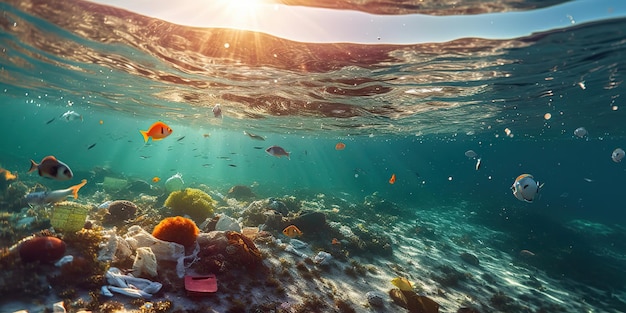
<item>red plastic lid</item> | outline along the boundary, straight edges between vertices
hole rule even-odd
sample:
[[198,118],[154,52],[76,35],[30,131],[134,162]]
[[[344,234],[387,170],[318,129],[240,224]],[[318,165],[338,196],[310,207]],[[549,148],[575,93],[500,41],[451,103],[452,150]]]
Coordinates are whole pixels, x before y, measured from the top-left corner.
[[208,274],[210,275],[198,276],[186,275],[184,279],[185,281],[185,288],[188,292],[199,293],[213,293],[217,291],[217,277],[213,274]]

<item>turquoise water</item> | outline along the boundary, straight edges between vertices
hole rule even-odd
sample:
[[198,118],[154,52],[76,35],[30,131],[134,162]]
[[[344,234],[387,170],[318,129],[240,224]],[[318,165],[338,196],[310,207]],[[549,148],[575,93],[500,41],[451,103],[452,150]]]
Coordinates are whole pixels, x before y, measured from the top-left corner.
[[[624,243],[625,206],[623,199],[625,164],[610,160],[614,148],[626,148],[626,109],[622,95],[626,53],[626,19],[607,20],[510,40],[461,40],[451,43],[406,46],[337,44],[323,45],[290,42],[267,35],[215,29],[188,29],[93,5],[80,5],[82,18],[92,17],[87,26],[69,17],[72,9],[41,6],[27,9],[15,4],[2,3],[0,70],[0,126],[0,164],[29,184],[40,183],[51,189],[66,188],[69,182],[52,182],[27,173],[29,162],[52,154],[72,167],[75,176],[70,185],[86,177],[90,182],[80,192],[88,196],[99,189],[98,169],[107,169],[114,176],[147,181],[160,176],[162,185],[168,177],[181,172],[187,186],[204,184],[224,194],[232,185],[251,185],[260,198],[294,194],[311,198],[320,193],[358,203],[374,193],[397,204],[408,219],[415,219],[420,210],[463,203],[480,215],[472,221],[506,232],[520,240],[498,248],[509,254],[524,248],[552,254],[568,247],[573,250],[568,263],[561,258],[546,261],[541,269],[605,290],[623,289],[626,276],[620,265],[626,255]],[[623,230],[602,242],[576,237],[563,226],[579,219]],[[523,203],[514,198],[509,188],[517,176],[527,172],[545,184],[536,203]],[[140,132],[159,119],[175,130],[164,140],[144,143]],[[290,160],[267,155],[264,149],[277,144],[291,153]],[[598,255],[590,252],[591,246],[611,246],[612,255]],[[82,115],[83,120],[65,121],[60,116],[71,109]],[[463,155],[470,148],[481,157],[481,169],[475,170],[476,160]],[[225,118],[214,118],[210,109],[220,102]],[[586,127],[589,135],[578,139],[573,132],[577,127]],[[251,140],[243,130],[264,136],[266,141]],[[337,142],[345,142],[345,150],[334,149]],[[596,272],[586,272],[587,265],[599,268]],[[394,184],[388,183],[392,174],[397,176]]]

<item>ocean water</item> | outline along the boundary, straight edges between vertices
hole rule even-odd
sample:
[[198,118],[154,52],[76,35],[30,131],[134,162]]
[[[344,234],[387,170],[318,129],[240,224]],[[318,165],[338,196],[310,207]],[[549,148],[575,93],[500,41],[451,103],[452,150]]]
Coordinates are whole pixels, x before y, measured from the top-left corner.
[[[617,148],[626,148],[626,114],[624,72],[626,65],[626,18],[604,20],[507,40],[465,39],[445,43],[398,45],[321,44],[293,42],[264,34],[233,30],[187,28],[112,8],[80,2],[42,3],[33,6],[17,1],[0,2],[0,103],[1,109],[0,166],[18,174],[27,185],[41,184],[50,189],[64,188],[85,178],[90,181],[80,192],[87,197],[100,189],[99,170],[111,176],[150,182],[155,175],[163,181],[180,172],[188,186],[203,184],[224,194],[234,185],[250,185],[259,198],[289,195],[312,199],[321,194],[357,203],[374,194],[395,204],[402,219],[415,220],[442,206],[474,217],[459,222],[458,228],[482,226],[501,232],[511,239],[491,247],[513,256],[524,249],[546,257],[531,265],[553,277],[572,281],[606,293],[612,301],[589,302],[594,312],[625,311],[624,298],[610,296],[624,293],[626,249],[625,162],[613,162],[610,154]],[[70,165],[76,177],[68,183],[48,180],[26,173],[31,159],[37,161],[50,154]],[[516,176],[528,172],[544,185],[534,203],[519,202],[509,190]],[[161,141],[144,142],[139,132],[158,120],[168,123],[174,133]],[[275,144],[290,152],[290,159],[270,156],[263,150]],[[470,148],[479,154],[482,166],[476,171],[476,160],[463,155]],[[60,116],[67,111],[76,111],[83,120],[66,121]],[[224,118],[215,118],[211,110],[219,102]],[[264,142],[245,136],[244,130],[265,137]],[[573,134],[579,126],[589,131],[582,139]],[[343,150],[334,149],[338,141],[346,144]]]

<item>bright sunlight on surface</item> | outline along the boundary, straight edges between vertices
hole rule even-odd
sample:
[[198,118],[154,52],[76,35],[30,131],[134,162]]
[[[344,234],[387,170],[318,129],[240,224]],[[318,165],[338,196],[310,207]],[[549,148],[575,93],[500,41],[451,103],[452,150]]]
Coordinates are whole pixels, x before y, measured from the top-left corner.
[[252,27],[257,25],[259,16],[264,11],[259,9],[268,5],[265,0],[218,0],[213,3],[218,9],[222,15],[229,19],[234,23],[243,27]]

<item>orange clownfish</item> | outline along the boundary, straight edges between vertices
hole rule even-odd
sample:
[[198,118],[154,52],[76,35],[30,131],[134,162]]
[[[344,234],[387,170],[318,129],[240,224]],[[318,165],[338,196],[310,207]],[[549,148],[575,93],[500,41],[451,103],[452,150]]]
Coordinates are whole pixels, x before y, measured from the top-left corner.
[[144,137],[144,141],[147,142],[151,137],[153,141],[160,140],[170,135],[173,131],[168,125],[160,121],[158,121],[153,124],[150,127],[147,131],[140,130],[140,132],[143,136]]
[[389,180],[389,184],[394,184],[396,180],[396,176],[394,172]]
[[283,229],[282,233],[287,236],[293,238],[293,237],[302,236],[303,232],[294,225],[290,225]]
[[160,178],[156,176],[152,178],[152,182],[154,183],[158,183],[160,180]]
[[337,150],[341,150],[345,149],[346,145],[344,143],[340,142],[339,142],[335,145],[335,149]]
[[333,238],[331,242],[332,245],[341,245],[341,243],[337,238]]

